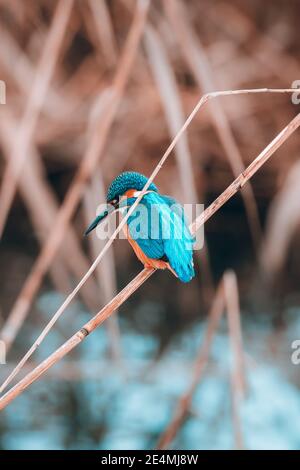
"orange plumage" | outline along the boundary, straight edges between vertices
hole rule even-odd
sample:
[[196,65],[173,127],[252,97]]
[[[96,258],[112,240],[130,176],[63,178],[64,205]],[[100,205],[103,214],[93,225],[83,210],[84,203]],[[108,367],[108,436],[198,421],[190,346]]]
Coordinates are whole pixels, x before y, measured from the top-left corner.
[[168,269],[170,270],[176,275],[170,266],[168,262],[162,260],[149,258],[142,250],[139,246],[137,242],[131,238],[129,231],[128,225],[125,225],[123,228],[124,233],[126,237],[133,249],[138,259],[143,263],[146,268],[164,269]]

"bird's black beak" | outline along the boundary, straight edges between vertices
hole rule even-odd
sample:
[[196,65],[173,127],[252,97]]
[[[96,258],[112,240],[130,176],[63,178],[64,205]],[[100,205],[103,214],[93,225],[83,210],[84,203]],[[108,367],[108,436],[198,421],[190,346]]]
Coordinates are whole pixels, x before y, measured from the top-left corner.
[[117,204],[110,203],[107,205],[107,209],[106,209],[94,219],[95,220],[91,223],[87,229],[84,234],[85,236],[87,235],[93,230],[110,214],[117,208]]

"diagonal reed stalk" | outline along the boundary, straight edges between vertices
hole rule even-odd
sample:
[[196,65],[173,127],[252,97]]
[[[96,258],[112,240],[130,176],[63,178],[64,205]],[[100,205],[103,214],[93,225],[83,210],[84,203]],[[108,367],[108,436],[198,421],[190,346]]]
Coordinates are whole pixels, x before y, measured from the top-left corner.
[[[290,93],[296,91],[293,89],[254,89],[250,90],[241,90],[219,91],[202,96],[186,120],[184,124],[170,144],[149,178],[139,196],[123,218],[108,241],[99,254],[85,275],[66,299],[46,326],[35,342],[28,351],[0,388],[0,394],[16,375],[42,342],[58,319],[93,272],[113,242],[144,195],[151,183],[162,167],[174,148],[176,144],[191,122],[201,107],[209,100],[219,96],[228,96],[242,94],[271,92],[278,93]],[[299,126],[300,122],[300,113],[274,138],[274,139],[245,170],[233,182],[190,226],[192,233],[196,233],[203,224],[238,191],[242,188],[245,184],[271,156],[288,138]],[[26,309],[29,308],[27,299]],[[22,302],[20,306],[22,309]]]
[[[22,176],[19,182],[19,191],[23,201],[27,208],[31,222],[36,234],[36,236],[41,246],[51,225],[52,207],[52,199],[49,191],[50,187],[45,187],[47,184],[44,179],[41,171],[42,163],[39,158],[39,154],[36,148],[31,148],[28,154],[29,163],[24,167]],[[55,259],[49,273],[55,288],[64,295],[68,292],[71,286],[66,260],[61,257]],[[3,119],[0,120],[0,135],[3,157],[9,162],[11,155],[10,151],[12,143],[15,138],[15,124],[10,114],[6,112]],[[10,342],[7,336],[5,341],[7,354]],[[4,328],[1,324],[2,332],[2,337]]]
[[25,110],[16,134],[13,147],[11,151],[12,158],[9,161],[4,172],[3,180],[0,190],[0,238],[2,235],[8,214],[13,200],[26,158],[46,95],[48,87],[52,78],[59,55],[66,29],[73,5],[73,0],[60,0],[56,8],[50,29],[36,71],[34,80],[31,86],[29,95]]
[[242,335],[240,315],[240,306],[238,286],[236,275],[234,271],[229,270],[224,273],[224,293],[229,331],[230,346],[232,353],[232,363],[230,373],[231,401],[232,401],[232,420],[234,433],[235,447],[237,449],[245,449],[240,415],[240,403],[245,396],[246,384],[244,362],[244,353],[242,341]]
[[[56,196],[54,192],[44,176],[44,165],[41,157],[36,147],[32,145],[27,156],[27,163],[22,173],[19,183],[19,187],[22,198],[27,208],[41,246],[45,243],[49,231],[56,216],[59,207]],[[87,270],[89,266],[88,260],[82,250],[76,233],[71,226],[65,235],[65,245],[63,250],[62,248],[50,269],[56,268],[52,276],[55,285],[58,290],[62,290],[64,295],[70,291],[70,286],[69,272],[78,280],[82,277]],[[0,134],[3,153],[4,157],[8,160],[11,156],[10,151],[12,143],[15,137],[14,131],[15,127],[15,122],[7,111],[3,120],[0,120]],[[93,311],[97,311],[97,285],[92,277],[82,292],[82,298],[87,307]],[[10,335],[14,330],[9,318],[4,323],[1,332],[1,336],[6,345],[6,353],[10,348],[11,344],[15,337]],[[63,291],[62,274],[67,277],[68,284],[69,288]],[[57,272],[60,276],[54,276]]]
[[[23,392],[27,387],[41,376],[46,371],[60,360],[80,343],[84,340],[85,337],[93,331],[101,324],[141,286],[155,271],[154,269],[143,269],[136,277],[103,308],[88,322],[67,341],[31,372],[21,380],[0,399],[0,410],[7,406],[10,402]],[[300,125],[300,112],[269,144],[255,159],[223,192],[190,226],[191,233],[195,234],[197,230],[234,195],[243,187],[246,183],[267,161],[275,152],[293,133]],[[136,202],[131,209],[133,210],[164,163],[176,142],[189,124],[203,103],[212,97],[224,94],[234,94],[241,93],[241,90],[227,92],[216,92],[213,94],[203,96],[194,109],[181,130],[166,151],[160,162],[156,167]],[[95,269],[98,263],[130,215],[130,209],[127,214],[122,220],[112,236],[91,267]],[[40,343],[36,342],[31,349],[29,354],[25,355],[23,359],[2,386],[1,391],[12,380],[32,353],[36,350]],[[44,337],[45,337],[51,327],[46,327],[44,331]],[[249,92],[249,90],[243,90],[243,93]],[[262,89],[261,92],[266,90]]]

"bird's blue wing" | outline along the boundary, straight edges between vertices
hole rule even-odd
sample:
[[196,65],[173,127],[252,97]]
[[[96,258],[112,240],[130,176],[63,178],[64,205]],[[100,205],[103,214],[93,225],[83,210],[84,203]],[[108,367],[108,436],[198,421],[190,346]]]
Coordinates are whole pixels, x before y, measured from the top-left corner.
[[[149,197],[152,193],[145,195],[141,202],[133,213],[128,219],[128,224],[130,235],[137,243],[142,250],[149,258],[156,259],[161,259],[164,255],[164,246],[162,238],[156,228],[156,221],[159,221],[159,213],[157,205],[157,201],[153,197]],[[133,204],[134,200],[128,199],[129,205]]]
[[193,248],[194,239],[191,234],[185,220],[184,212],[182,206],[177,202],[173,198],[162,196],[167,202],[168,210],[164,207],[162,207],[163,214],[162,215],[162,219],[166,225],[170,227],[170,236],[164,236],[164,245],[165,253],[169,260],[170,264],[182,282],[188,282],[194,277]]
[[131,237],[135,240],[146,255],[150,258],[158,259],[166,257],[179,278],[184,282],[191,280],[194,275],[193,260],[193,240],[186,223],[182,206],[173,199],[168,196],[162,196],[157,193],[150,193],[145,195],[141,202],[128,220],[128,225]]

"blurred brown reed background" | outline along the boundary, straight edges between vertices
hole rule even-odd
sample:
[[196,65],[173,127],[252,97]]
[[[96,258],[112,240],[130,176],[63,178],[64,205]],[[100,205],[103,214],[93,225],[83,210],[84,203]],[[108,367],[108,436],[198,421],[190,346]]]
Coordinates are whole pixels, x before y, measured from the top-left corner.
[[[1,335],[12,348],[10,357],[17,359],[28,347],[21,333],[28,322],[38,334],[43,326],[35,300],[39,293],[53,288],[64,295],[80,280],[101,248],[100,240],[83,240],[82,233],[95,212],[97,204],[103,202],[106,186],[122,170],[135,170],[149,175],[172,139],[201,95],[211,91],[244,88],[289,88],[299,77],[298,26],[297,22],[298,2],[273,1],[268,4],[247,0],[225,1],[135,0],[62,0],[50,2],[43,0],[1,0],[0,5],[0,79],[6,82],[6,105],[0,105],[1,197],[0,207],[1,257]],[[206,248],[196,257],[201,277],[187,286],[180,286],[168,273],[158,273],[122,308],[121,315],[129,316],[144,297],[163,310],[160,327],[163,345],[168,342],[173,331],[207,313],[213,299],[213,292],[226,270],[231,267],[237,274],[241,302],[248,311],[268,311],[279,323],[284,322],[283,305],[300,305],[298,280],[300,275],[299,242],[299,134],[297,130],[266,166],[206,226]],[[289,95],[264,94],[219,98],[211,102],[196,117],[156,180],[162,192],[172,195],[183,203],[202,202],[208,205],[256,156],[299,111]],[[79,293],[80,299],[89,314],[96,312],[126,284],[140,267],[125,241],[117,241],[94,274]],[[108,323],[109,342],[112,356],[122,365],[122,348],[118,321],[113,316]],[[71,335],[74,331],[71,305],[69,317]]]

